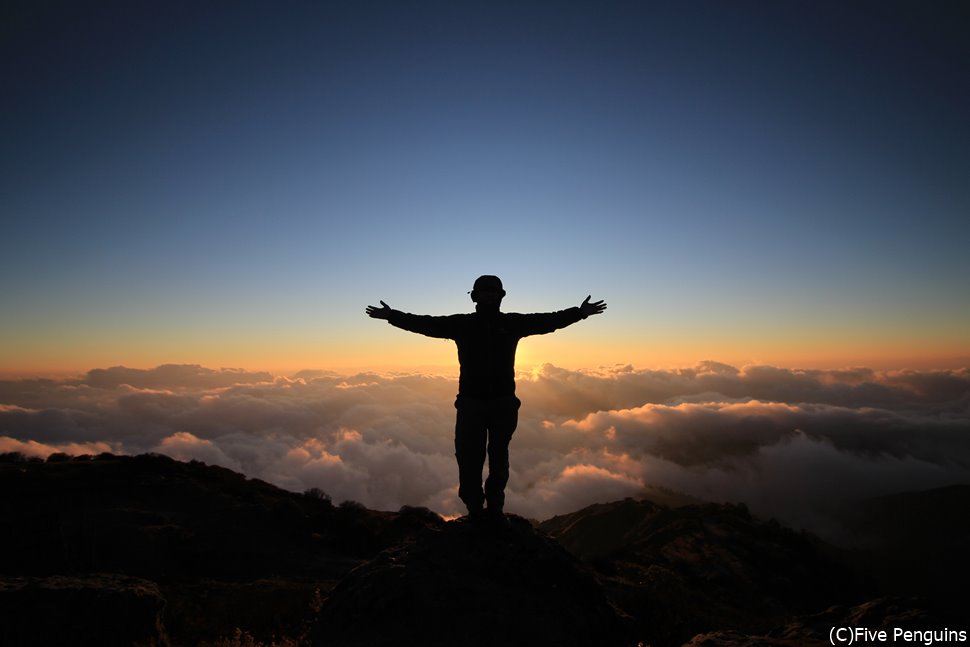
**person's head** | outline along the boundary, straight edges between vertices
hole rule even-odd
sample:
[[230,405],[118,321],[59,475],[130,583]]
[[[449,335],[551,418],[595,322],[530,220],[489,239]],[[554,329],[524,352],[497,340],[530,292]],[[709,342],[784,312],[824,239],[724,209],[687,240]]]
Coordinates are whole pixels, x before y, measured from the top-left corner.
[[472,300],[478,304],[486,305],[493,304],[500,304],[506,293],[503,288],[501,280],[497,276],[489,275],[483,275],[476,280],[470,293]]

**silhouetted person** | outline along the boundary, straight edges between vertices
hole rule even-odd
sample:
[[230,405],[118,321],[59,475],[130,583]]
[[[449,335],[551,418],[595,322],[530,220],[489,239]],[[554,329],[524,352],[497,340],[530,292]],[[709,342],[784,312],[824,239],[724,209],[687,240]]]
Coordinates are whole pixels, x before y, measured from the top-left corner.
[[[468,509],[470,518],[480,519],[486,511],[490,517],[505,522],[503,511],[505,496],[504,492],[509,476],[508,446],[517,424],[520,401],[515,395],[514,368],[516,347],[520,339],[527,336],[552,332],[604,311],[607,305],[602,301],[591,303],[589,295],[580,306],[552,313],[526,314],[500,312],[501,302],[506,293],[498,276],[484,275],[477,279],[470,294],[476,305],[475,313],[440,316],[416,315],[394,310],[381,300],[381,308],[368,306],[365,311],[370,317],[386,320],[396,327],[433,337],[453,339],[457,345],[460,368],[459,390],[455,404],[457,411],[455,446],[459,472],[459,496]],[[489,475],[482,488],[482,474],[486,453],[489,461]],[[487,511],[482,508],[487,501]]]

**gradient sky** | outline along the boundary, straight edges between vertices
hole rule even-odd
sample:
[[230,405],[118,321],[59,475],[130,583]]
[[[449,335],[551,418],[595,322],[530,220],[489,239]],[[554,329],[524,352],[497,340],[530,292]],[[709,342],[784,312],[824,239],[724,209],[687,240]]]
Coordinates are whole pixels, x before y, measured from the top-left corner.
[[520,346],[519,366],[548,362],[571,368],[631,363],[639,367],[689,366],[700,360],[795,367],[952,367],[970,365],[970,40],[970,10],[964,2],[709,2],[286,2],[25,2],[5,3],[0,23],[0,142],[0,372],[10,375],[177,363],[287,371],[303,368],[406,368],[455,365],[454,344],[416,337],[364,317],[364,307],[381,299],[402,310],[442,315],[471,309],[467,293],[478,274],[498,273],[508,288],[505,310],[529,312],[576,306],[587,294],[609,301],[607,314]]

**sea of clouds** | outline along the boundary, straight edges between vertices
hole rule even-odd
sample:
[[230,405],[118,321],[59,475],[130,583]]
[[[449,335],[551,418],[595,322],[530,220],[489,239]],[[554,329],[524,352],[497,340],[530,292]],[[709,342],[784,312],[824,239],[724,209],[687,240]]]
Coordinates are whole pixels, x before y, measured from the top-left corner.
[[[523,403],[512,445],[507,510],[540,520],[592,504],[640,494],[650,488],[666,488],[709,501],[744,501],[754,512],[831,535],[833,515],[854,502],[871,496],[970,482],[970,370],[876,372],[868,369],[825,371],[752,366],[741,369],[707,361],[687,370],[638,370],[628,366],[576,373],[549,365],[517,376],[518,394]],[[374,509],[396,509],[402,505],[426,506],[445,515],[460,515],[453,439],[455,378],[425,375],[338,374],[308,371],[289,377],[237,370],[215,370],[193,365],[166,365],[148,371],[121,367],[93,370],[75,380],[0,380],[0,451],[32,455],[154,452],[223,466],[295,491],[319,487],[337,502],[352,499]]]

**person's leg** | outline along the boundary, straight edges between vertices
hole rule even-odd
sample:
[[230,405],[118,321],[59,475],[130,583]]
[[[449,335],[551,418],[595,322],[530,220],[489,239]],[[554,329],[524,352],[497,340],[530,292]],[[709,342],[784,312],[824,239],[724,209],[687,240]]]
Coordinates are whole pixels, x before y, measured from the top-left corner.
[[488,417],[488,446],[489,474],[484,487],[485,498],[487,499],[489,512],[500,515],[504,510],[505,488],[509,479],[509,443],[516,428],[520,402],[514,395],[510,397],[492,401]]
[[459,472],[459,497],[467,507],[470,514],[481,512],[485,498],[482,486],[482,474],[486,453],[487,423],[481,403],[465,398],[459,398],[455,404],[457,410],[455,436],[455,449]]

